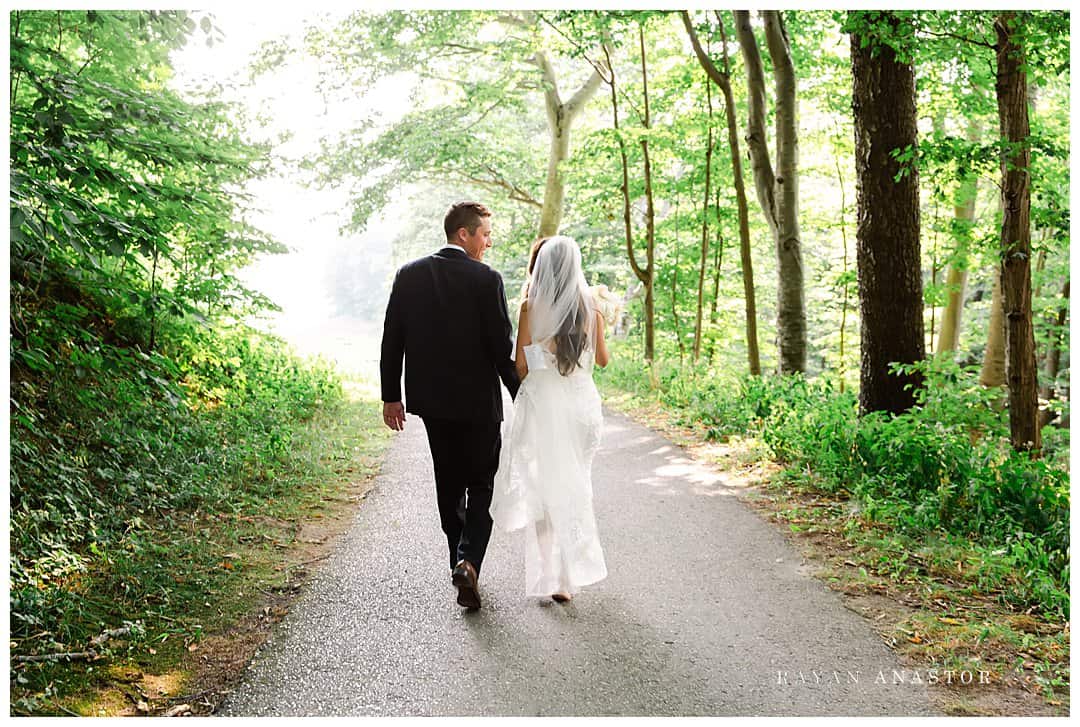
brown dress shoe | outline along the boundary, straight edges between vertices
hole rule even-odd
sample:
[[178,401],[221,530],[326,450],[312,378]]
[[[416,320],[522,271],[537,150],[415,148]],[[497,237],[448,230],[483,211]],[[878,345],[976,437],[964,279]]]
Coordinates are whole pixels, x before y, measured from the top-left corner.
[[457,604],[470,609],[475,610],[481,608],[481,602],[477,586],[477,574],[473,564],[465,560],[461,560],[452,572],[452,582],[458,589]]

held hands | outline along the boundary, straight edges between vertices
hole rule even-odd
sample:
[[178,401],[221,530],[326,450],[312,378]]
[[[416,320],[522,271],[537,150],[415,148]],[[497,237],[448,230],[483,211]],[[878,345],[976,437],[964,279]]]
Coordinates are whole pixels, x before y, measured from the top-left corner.
[[383,408],[383,419],[385,424],[391,429],[397,431],[403,431],[405,419],[405,410],[402,402],[385,402]]

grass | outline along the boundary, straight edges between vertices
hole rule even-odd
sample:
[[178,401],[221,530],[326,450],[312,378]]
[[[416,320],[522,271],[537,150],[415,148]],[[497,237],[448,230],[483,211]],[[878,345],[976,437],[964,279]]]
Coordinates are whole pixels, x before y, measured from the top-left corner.
[[886,525],[855,512],[843,498],[823,495],[807,477],[794,480],[774,475],[754,503],[774,521],[786,525],[799,545],[823,564],[821,575],[831,587],[857,599],[866,599],[866,614],[890,646],[916,666],[933,665],[940,669],[986,670],[1003,691],[1022,689],[1056,713],[1060,709],[1067,713],[1069,698],[1069,621],[1013,606],[1007,594],[1024,575],[988,548],[955,536],[929,534],[921,539],[891,529]]
[[250,466],[243,476],[262,481],[267,497],[243,496],[216,509],[177,510],[153,519],[144,517],[144,525],[96,561],[97,567],[83,574],[77,586],[82,596],[118,621],[139,612],[137,633],[107,643],[102,656],[92,661],[13,663],[11,694],[12,715],[113,715],[126,711],[142,714],[160,713],[181,695],[201,690],[212,677],[201,657],[207,643],[220,641],[246,619],[265,624],[283,612],[284,596],[294,591],[320,550],[344,527],[378,467],[390,433],[382,426],[376,393],[358,382],[346,382],[346,398],[318,410],[312,419],[294,430],[288,458],[272,467]]

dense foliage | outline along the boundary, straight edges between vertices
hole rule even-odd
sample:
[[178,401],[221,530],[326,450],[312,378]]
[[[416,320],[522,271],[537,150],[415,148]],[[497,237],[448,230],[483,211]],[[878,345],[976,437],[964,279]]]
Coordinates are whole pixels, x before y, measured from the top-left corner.
[[[242,185],[263,171],[267,150],[246,143],[229,107],[220,101],[191,102],[168,90],[169,52],[200,30],[185,12],[16,11],[11,15],[11,501],[11,638],[15,655],[82,650],[90,638],[125,621],[155,624],[154,614],[169,614],[178,589],[213,582],[208,553],[177,546],[172,559],[162,549],[174,530],[199,512],[233,512],[276,495],[282,484],[276,473],[289,458],[292,434],[319,409],[341,399],[341,383],[329,368],[299,363],[284,344],[240,324],[246,315],[270,305],[262,296],[242,288],[234,274],[257,254],[283,249],[245,222]],[[214,28],[204,19],[201,31],[211,37]],[[184,572],[170,569],[185,560]]]
[[[496,248],[488,255],[516,289],[523,281],[522,260],[536,232],[550,137],[544,124],[543,78],[527,61],[539,49],[550,55],[565,94],[610,60],[617,89],[619,128],[614,128],[613,103],[606,83],[592,98],[571,136],[571,157],[562,165],[567,189],[562,231],[579,239],[590,279],[628,295],[630,336],[643,340],[643,292],[628,263],[622,215],[620,148],[627,156],[633,245],[643,258],[647,209],[643,141],[648,142],[655,213],[655,320],[659,357],[692,358],[699,295],[703,298],[705,347],[719,368],[747,367],[743,272],[739,260],[737,218],[722,98],[694,57],[677,13],[568,11],[536,13],[410,11],[405,13],[355,13],[332,31],[310,32],[301,50],[324,65],[328,94],[392,83],[413,88],[411,113],[399,120],[383,118],[377,109],[341,135],[326,137],[323,154],[305,164],[319,182],[353,189],[353,226],[362,228],[390,198],[422,219],[445,199],[472,195],[495,207]],[[936,350],[950,292],[959,290],[963,306],[956,356],[969,365],[984,357],[1000,231],[998,122],[994,102],[993,12],[902,12],[903,25],[885,41],[914,52],[920,146],[894,152],[906,164],[919,164],[927,350]],[[798,84],[800,225],[805,260],[808,375],[827,375],[845,389],[858,385],[859,361],[855,255],[856,204],[849,30],[881,22],[873,12],[849,18],[843,11],[784,12]],[[1031,66],[1034,326],[1041,360],[1052,347],[1068,355],[1067,331],[1057,320],[1068,270],[1068,13],[1041,12],[1024,15],[1021,29],[1034,54]],[[751,198],[750,221],[762,369],[776,369],[777,260],[761,210]],[[740,136],[746,133],[747,86],[730,13],[695,13],[697,33],[718,65],[725,37]],[[395,240],[399,260],[431,246],[439,225],[409,221],[410,229]],[[1044,368],[1040,385],[1067,390],[1067,365],[1052,373]],[[974,193],[974,214],[958,215],[955,209]],[[705,200],[705,159],[711,159],[711,191]],[[962,290],[948,274],[954,270],[965,274]],[[646,100],[652,124],[644,128]],[[754,197],[749,167],[743,173]],[[767,85],[771,115],[774,89]]]

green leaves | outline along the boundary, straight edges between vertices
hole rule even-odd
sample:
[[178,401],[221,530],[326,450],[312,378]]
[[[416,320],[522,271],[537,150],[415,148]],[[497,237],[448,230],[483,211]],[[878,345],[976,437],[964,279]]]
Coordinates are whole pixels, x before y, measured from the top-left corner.
[[[195,29],[195,22],[182,13],[98,12],[90,20],[81,14],[31,11],[20,13],[19,34],[13,41],[12,72],[15,79],[11,137],[13,266],[24,270],[44,253],[66,266],[65,248],[79,254],[78,265],[111,278],[101,289],[162,288],[151,276],[172,277],[180,297],[158,290],[173,302],[168,309],[180,314],[197,302],[211,306],[229,297],[241,306],[265,304],[265,300],[249,294],[230,273],[261,253],[283,248],[243,221],[243,205],[233,190],[263,170],[265,149],[243,143],[229,106],[219,103],[191,104],[167,90],[154,69],[167,68],[170,47]],[[61,27],[78,23],[92,23],[94,33],[66,34],[62,52],[55,50]],[[111,258],[120,261],[123,281],[116,286],[117,270],[104,262]],[[206,16],[199,22],[205,34],[215,30]],[[145,75],[131,75],[130,67],[145,68]],[[168,273],[168,266],[178,267],[177,274]]]
[[883,48],[890,48],[900,63],[909,63],[914,56],[917,44],[916,33],[915,13],[911,11],[849,11],[842,27],[843,32],[851,33],[860,48],[870,47],[872,56],[878,55]]

